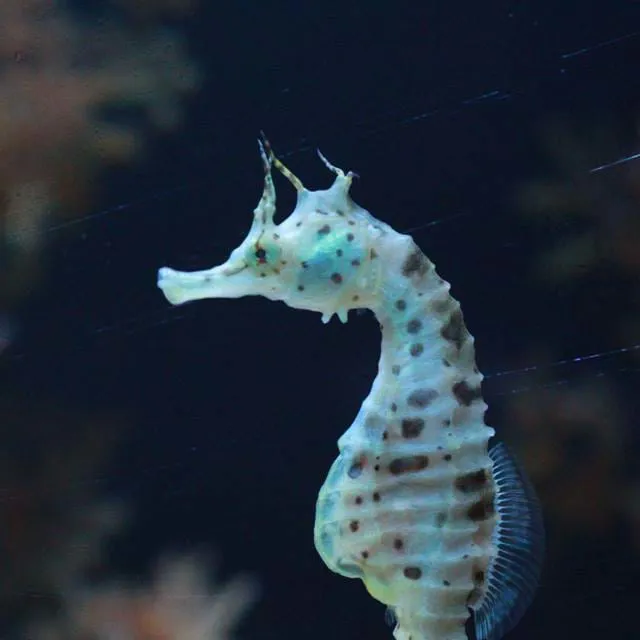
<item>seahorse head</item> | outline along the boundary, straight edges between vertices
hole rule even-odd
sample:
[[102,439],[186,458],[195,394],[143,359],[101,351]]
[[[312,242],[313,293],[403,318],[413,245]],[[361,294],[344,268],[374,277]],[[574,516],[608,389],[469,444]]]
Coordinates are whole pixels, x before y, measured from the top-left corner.
[[[374,245],[382,229],[372,227],[372,217],[366,210],[354,203],[349,194],[354,173],[346,173],[332,165],[320,154],[320,158],[336,176],[332,186],[326,190],[310,191],[277,159],[266,142],[260,146],[265,176],[263,193],[253,215],[253,222],[246,237],[223,264],[203,271],[181,272],[166,267],[159,270],[158,285],[172,305],[203,298],[229,298],[257,295],[284,302],[291,307],[321,312],[326,323],[335,312],[346,323],[348,309],[369,305],[379,276]],[[274,221],[276,197],[271,171],[275,165],[297,190],[297,202],[294,211],[278,225]]]

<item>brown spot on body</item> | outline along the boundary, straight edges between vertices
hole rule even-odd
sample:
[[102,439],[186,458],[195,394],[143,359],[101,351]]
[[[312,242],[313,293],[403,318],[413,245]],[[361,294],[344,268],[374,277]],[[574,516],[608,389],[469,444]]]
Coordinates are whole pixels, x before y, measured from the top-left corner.
[[331,228],[328,224],[324,224],[319,230],[318,228],[318,235],[323,236],[329,234],[331,230]]
[[421,418],[404,418],[401,423],[402,436],[407,439],[419,437],[423,430],[425,426],[425,421]]
[[417,408],[424,408],[430,405],[438,396],[438,392],[433,389],[417,389],[411,392],[407,398],[407,404],[412,407]]
[[432,312],[439,315],[441,314],[445,314],[449,315],[453,310],[454,305],[455,307],[456,301],[446,292],[446,296],[442,298],[432,298],[429,304]]
[[331,276],[331,281],[336,284],[341,284],[343,280],[342,275],[338,273],[333,273]]
[[371,260],[377,259],[378,255],[374,248],[370,249],[369,256]]
[[378,492],[374,492],[372,496],[374,502],[379,502],[381,498],[380,493]]
[[396,301],[395,306],[398,311],[403,311],[406,309],[407,305],[405,300],[404,299],[400,299]]
[[422,572],[421,568],[413,566],[415,567],[405,567],[403,570],[403,574],[407,579],[414,580],[419,580],[422,576]]
[[462,312],[457,308],[449,317],[446,323],[441,330],[441,334],[444,339],[452,342],[458,350],[460,350],[464,341],[468,334],[468,332],[465,327]]
[[464,406],[470,406],[474,400],[481,399],[482,397],[482,391],[480,386],[474,387],[470,386],[467,381],[465,380],[454,383],[452,390],[459,403]]
[[419,455],[415,456],[409,456],[395,459],[390,462],[389,467],[389,472],[393,475],[400,475],[406,473],[419,471],[425,469],[429,463],[428,457],[424,455]]
[[403,549],[404,547],[404,543],[402,539],[400,538],[395,538],[393,544],[394,549],[399,551]]
[[486,485],[488,478],[486,470],[482,469],[459,476],[455,481],[455,485],[457,489],[464,493],[469,493],[482,490]]
[[450,454],[445,454],[443,457],[443,459],[447,462],[451,461],[452,459],[452,455]]
[[359,259],[354,259],[351,261],[351,265],[355,267],[360,266],[361,263]]
[[420,278],[424,277],[427,273],[429,269],[430,263],[426,257],[418,247],[415,244],[414,246],[407,256],[402,266],[402,275],[406,277],[416,276]]
[[416,357],[420,356],[423,352],[424,350],[424,346],[420,343],[415,343],[413,344],[412,344],[409,351],[410,351],[411,356]]
[[359,530],[359,521],[355,520],[352,520],[349,525],[350,531],[355,533],[356,532]]
[[355,504],[357,505],[361,505],[363,503],[363,499],[362,496],[356,496],[355,500]]
[[347,241],[351,242],[352,241],[353,241],[355,237],[353,233],[348,233],[346,237]]
[[390,409],[392,412],[396,412],[397,410],[397,405],[394,401],[390,406]]
[[477,502],[471,505],[467,512],[469,519],[475,522],[483,521],[492,517],[495,512],[495,507],[494,503],[495,497],[493,491]]
[[365,550],[361,552],[361,557],[366,560],[369,556],[369,552]]
[[407,332],[410,334],[417,334],[421,330],[422,326],[422,320],[415,318],[410,320],[407,324]]

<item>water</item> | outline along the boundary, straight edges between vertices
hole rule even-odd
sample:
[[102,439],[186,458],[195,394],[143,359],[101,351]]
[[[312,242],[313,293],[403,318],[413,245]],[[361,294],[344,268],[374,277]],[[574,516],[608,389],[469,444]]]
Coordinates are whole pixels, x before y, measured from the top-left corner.
[[[359,173],[353,197],[393,227],[411,233],[452,286],[476,343],[491,425],[517,449],[541,495],[549,533],[549,561],[537,599],[511,638],[630,635],[635,621],[628,613],[638,573],[637,387],[639,370],[638,91],[639,8],[629,3],[563,2],[436,3],[408,8],[382,2],[305,8],[292,2],[268,8],[264,3],[184,7],[184,11],[134,15],[121,7],[34,4],[33,14],[8,1],[0,24],[29,26],[1,47],[5,136],[0,136],[3,242],[0,258],[0,424],[5,425],[0,503],[3,522],[0,615],[3,638],[77,638],[88,629],[102,638],[188,637],[188,622],[214,611],[222,626],[243,618],[233,637],[390,638],[382,610],[357,583],[329,574],[312,548],[313,508],[318,489],[335,455],[335,442],[354,417],[375,373],[380,335],[369,314],[353,314],[346,327],[260,299],[222,300],[170,308],[154,285],[157,267],[204,268],[222,262],[245,235],[263,180],[255,139],[264,128],[280,155],[313,189],[329,182],[314,147],[338,165]],[[281,218],[293,207],[293,194],[279,184]],[[157,609],[132,588],[148,593],[152,584],[163,593]],[[56,30],[74,37],[56,46]],[[162,2],[137,3],[158,10]]]

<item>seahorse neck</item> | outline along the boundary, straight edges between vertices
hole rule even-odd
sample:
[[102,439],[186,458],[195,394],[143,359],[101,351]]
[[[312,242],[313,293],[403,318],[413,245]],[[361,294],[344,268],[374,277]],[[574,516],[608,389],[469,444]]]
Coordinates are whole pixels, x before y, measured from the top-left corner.
[[476,367],[474,341],[465,326],[459,304],[450,294],[450,286],[438,275],[432,262],[423,254],[410,237],[390,231],[382,234],[376,244],[375,251],[385,268],[380,274],[377,289],[378,293],[371,307],[381,326],[382,340],[378,372],[359,418],[341,440],[344,445],[355,436],[358,440],[375,428],[370,416],[377,415],[380,430],[391,424],[397,425],[397,430],[406,429],[417,428],[416,423],[405,422],[413,417],[422,419],[423,437],[449,449],[468,439],[469,427],[481,438],[486,451],[486,440],[494,431],[482,423],[486,408],[480,389],[482,376]]

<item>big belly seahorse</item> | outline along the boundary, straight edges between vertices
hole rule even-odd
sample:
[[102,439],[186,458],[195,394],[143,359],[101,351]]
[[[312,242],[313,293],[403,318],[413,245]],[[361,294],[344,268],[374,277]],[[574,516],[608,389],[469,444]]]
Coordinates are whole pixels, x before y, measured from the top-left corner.
[[[485,404],[481,392],[482,376],[475,365],[474,340],[465,327],[459,303],[449,294],[449,287],[412,239],[373,217],[349,197],[353,173],[345,173],[319,156],[336,177],[330,189],[310,191],[284,166],[264,139],[260,146],[265,175],[263,191],[249,233],[224,264],[204,271],[185,273],[166,268],[159,269],[158,285],[173,305],[196,299],[261,295],[296,308],[321,312],[325,323],[335,314],[345,323],[350,309],[370,308],[382,328],[382,345],[377,378],[357,417],[338,442],[339,454],[321,488],[316,507],[315,544],[327,567],[344,576],[361,579],[372,596],[388,606],[393,615],[396,640],[464,640],[471,615],[478,640],[497,640],[516,624],[531,601],[539,576],[544,544],[542,521],[535,496],[525,477],[503,445],[487,446],[495,431],[484,423]],[[274,221],[276,199],[271,166],[275,166],[297,189],[297,204],[290,216],[278,225]]]

